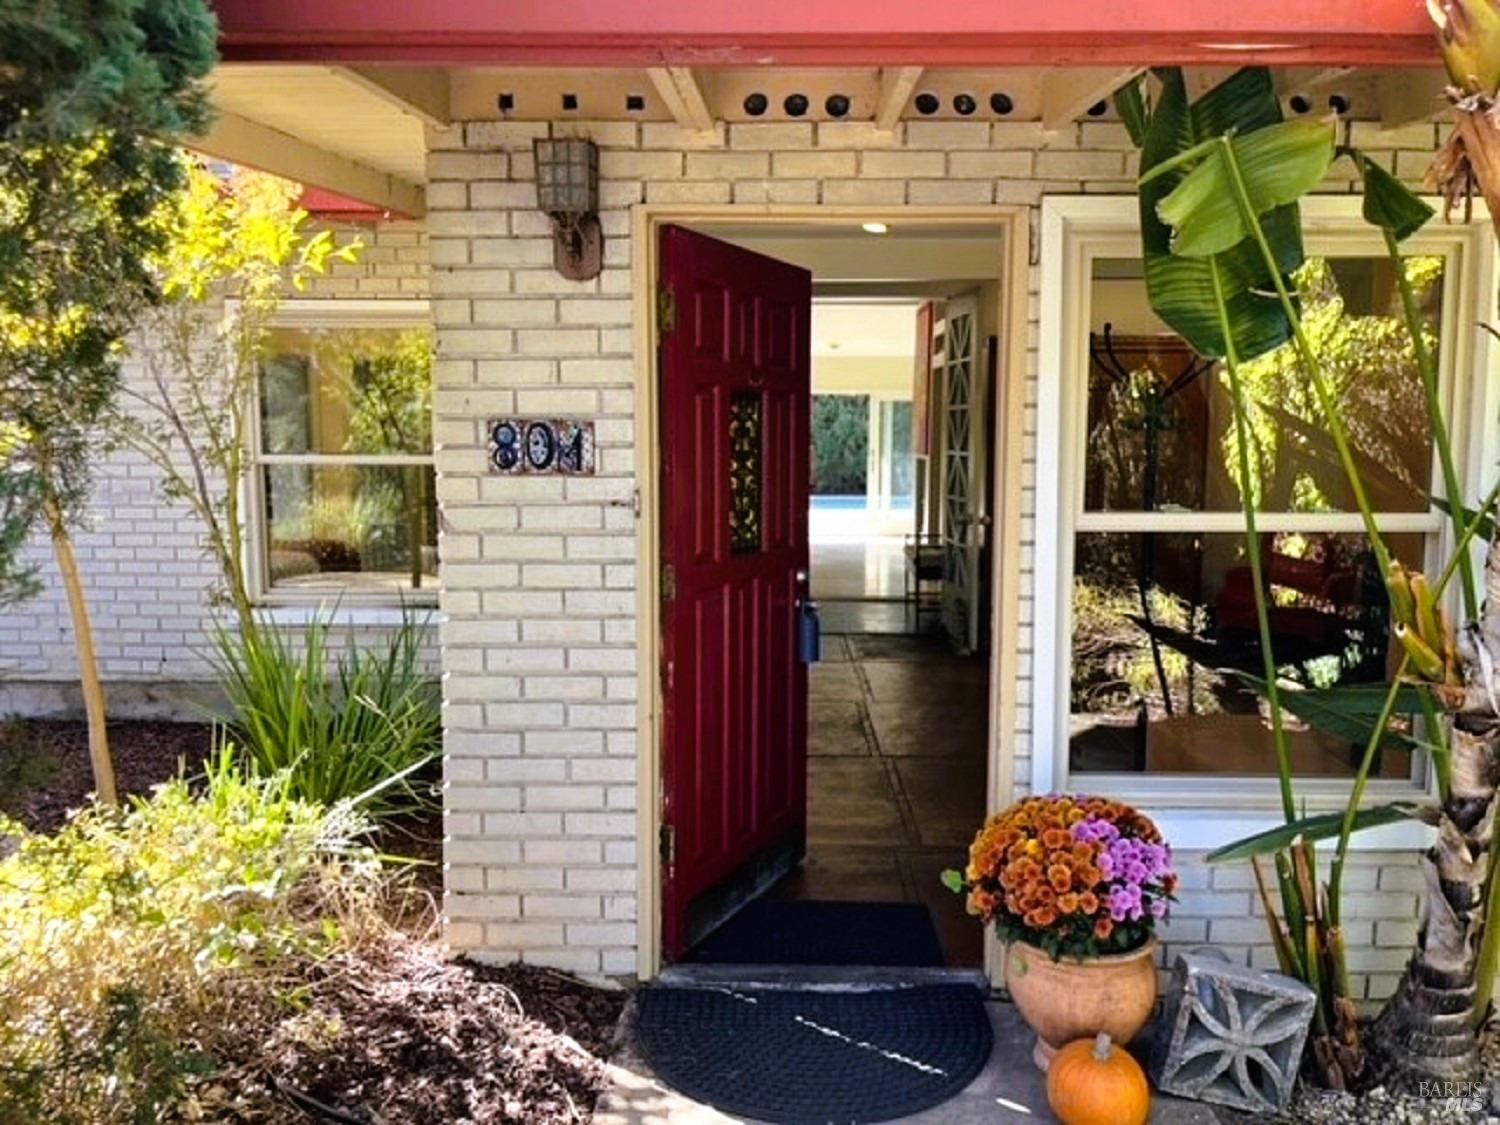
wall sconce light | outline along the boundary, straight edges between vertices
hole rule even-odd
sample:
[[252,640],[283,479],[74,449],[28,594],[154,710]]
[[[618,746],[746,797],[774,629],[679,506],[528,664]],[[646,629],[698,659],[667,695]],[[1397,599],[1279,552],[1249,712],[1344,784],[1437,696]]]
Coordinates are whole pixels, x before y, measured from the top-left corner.
[[571,280],[588,280],[598,276],[602,267],[603,238],[598,216],[598,151],[591,139],[575,138],[534,140],[538,207],[551,216],[554,241],[554,266],[562,276]]

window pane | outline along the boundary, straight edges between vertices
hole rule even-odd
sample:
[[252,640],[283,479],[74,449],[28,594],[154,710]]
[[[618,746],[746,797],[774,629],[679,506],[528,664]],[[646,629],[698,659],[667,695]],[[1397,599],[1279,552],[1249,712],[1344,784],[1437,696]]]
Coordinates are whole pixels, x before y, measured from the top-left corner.
[[[1223,511],[1239,509],[1238,467],[1227,378],[1218,366],[1200,361],[1150,310],[1138,260],[1095,260],[1092,277],[1084,499],[1088,511],[1193,510]],[[1306,331],[1338,393],[1354,453],[1374,507],[1387,511],[1426,511],[1432,461],[1432,441],[1419,373],[1403,318],[1393,266],[1384,258],[1310,258],[1297,276]],[[1243,365],[1259,464],[1251,485],[1262,508],[1277,511],[1351,511],[1356,509],[1314,396],[1292,344]],[[1442,257],[1415,257],[1405,261],[1435,351],[1441,311]]]
[[430,390],[431,386],[431,332],[428,328],[314,329],[273,329],[262,374],[262,449],[269,453],[368,454],[425,454],[431,452]]
[[912,451],[912,404],[910,400],[886,400],[881,403],[881,417],[885,458],[884,472],[889,506],[894,509],[907,509],[914,505],[915,460]]
[[[1072,771],[1255,775],[1275,774],[1274,748],[1258,697],[1226,669],[1241,669],[1260,677],[1262,667],[1244,536],[1238,532],[1203,534],[1090,533],[1077,535],[1073,595],[1070,766]],[[1274,533],[1262,536],[1263,561],[1271,586],[1270,626],[1282,678],[1310,687],[1386,682],[1395,665],[1387,634],[1388,602],[1365,538],[1357,534]],[[1314,730],[1296,729],[1289,739],[1296,773],[1312,775],[1352,775],[1364,746]],[[1422,563],[1422,535],[1389,536],[1392,554],[1413,567]],[[1412,765],[1407,752],[1385,751],[1378,776],[1406,778]]]
[[263,465],[270,585],[277,588],[311,588],[390,589],[434,586],[436,571],[436,517],[434,471],[430,466],[361,465],[355,466]]
[[868,395],[836,394],[814,394],[811,407],[811,427],[813,462],[813,493],[825,496],[858,497],[858,507],[864,507],[867,490],[870,400]]

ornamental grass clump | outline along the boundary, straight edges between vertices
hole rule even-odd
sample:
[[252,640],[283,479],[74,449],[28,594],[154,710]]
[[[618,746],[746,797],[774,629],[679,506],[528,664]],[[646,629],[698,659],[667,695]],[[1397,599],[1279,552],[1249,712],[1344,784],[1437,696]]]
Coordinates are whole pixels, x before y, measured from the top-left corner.
[[329,805],[359,797],[364,811],[378,818],[430,805],[432,791],[413,776],[437,755],[442,741],[439,687],[422,662],[427,620],[408,610],[383,642],[363,639],[338,651],[332,643],[333,618],[321,610],[300,633],[286,633],[264,623],[248,636],[221,627],[214,635],[218,675],[230,709],[226,724],[257,776],[285,775],[289,793],[303,800]]
[[1091,957],[1137,950],[1152,937],[1156,923],[1168,915],[1177,881],[1169,849],[1152,820],[1127,805],[1098,796],[1047,795],[1027,798],[988,819],[971,845],[967,870],[945,872],[945,884],[967,894],[967,911],[993,925],[1002,941],[1032,944],[1055,959]]

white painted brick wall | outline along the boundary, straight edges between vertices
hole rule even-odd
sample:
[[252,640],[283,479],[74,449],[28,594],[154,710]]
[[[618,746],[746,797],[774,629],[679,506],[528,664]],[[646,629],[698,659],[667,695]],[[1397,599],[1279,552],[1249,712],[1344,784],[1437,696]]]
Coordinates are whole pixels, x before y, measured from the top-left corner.
[[[631,285],[630,207],[639,203],[1038,204],[1044,194],[1132,193],[1137,158],[1121,125],[1091,120],[1050,135],[1034,123],[914,122],[883,136],[863,122],[722,124],[708,140],[666,124],[477,122],[429,132],[430,232],[438,339],[439,494],[444,508],[443,590],[450,843],[447,910],[451,943],[496,959],[522,958],[591,973],[633,973],[635,966],[635,524],[625,503],[633,487]],[[591,136],[599,144],[605,268],[596,280],[570,283],[553,271],[546,218],[535,211],[531,141],[549,134]],[[591,481],[516,480],[486,476],[480,419],[511,408],[528,413],[584,414],[599,419],[601,474]],[[1361,996],[1389,991],[1418,906],[1411,855],[1360,855],[1352,872],[1349,916],[1355,928],[1373,926],[1378,946],[1353,965]],[[1198,856],[1184,854],[1184,899],[1166,935],[1169,949],[1213,940],[1260,964],[1269,953],[1242,867],[1208,869]],[[1032,262],[1028,335],[1020,718],[1008,741],[1017,761],[1018,793],[1030,779],[1034,473],[1037,370],[1037,270]],[[1419,179],[1438,137],[1435,125],[1387,132],[1356,122],[1353,140],[1403,176]],[[1338,173],[1326,189],[1352,191],[1347,174]]]
[[[635,970],[636,663],[633,405],[629,207],[639,202],[1038,204],[1045,193],[1131,192],[1135,156],[1118,124],[1089,121],[1052,135],[1032,123],[912,122],[885,136],[861,122],[721,125],[712,144],[667,124],[569,122],[551,130],[591,135],[600,145],[607,268],[595,282],[569,283],[553,271],[547,220],[535,210],[530,139],[550,131],[546,124],[478,122],[429,134],[429,221],[367,228],[363,260],[315,283],[311,296],[427,296],[429,272],[439,347],[434,408],[439,482],[448,803],[448,936],[453,945],[499,959],[518,957],[587,972],[629,974]],[[112,452],[100,471],[92,528],[78,537],[106,678],[115,686],[202,679],[203,592],[212,575],[188,515],[162,507],[150,467],[126,452]],[[1414,924],[1418,898],[1414,856],[1360,853],[1350,874],[1347,914],[1357,942],[1374,939],[1353,966],[1360,995],[1381,996],[1393,985]],[[484,473],[483,418],[510,411],[588,415],[598,420],[602,474],[588,480],[506,480]],[[1257,964],[1269,956],[1245,866],[1208,869],[1197,855],[1182,854],[1183,898],[1165,935],[1168,952],[1213,940]],[[46,687],[74,677],[65,603],[49,568],[43,597],[0,615],[0,711],[43,701]],[[1030,779],[1034,473],[1038,274],[1032,262],[1027,348],[1019,720],[1009,740],[1021,793]],[[1353,140],[1405,176],[1419,179],[1437,137],[1432,125],[1388,132],[1356,122]],[[1350,190],[1341,175],[1328,188]]]
[[[75,545],[89,603],[103,677],[119,715],[181,710],[178,687],[208,679],[205,627],[209,620],[205,597],[217,569],[200,548],[200,527],[188,509],[164,504],[155,467],[128,449],[103,451],[86,527],[77,534]],[[35,599],[0,613],[0,713],[50,714],[75,703],[76,663],[69,615],[48,542],[41,537],[27,551],[42,567],[43,592]],[[425,298],[428,294],[428,255],[423,225],[408,221],[338,229],[341,236],[357,233],[366,245],[356,264],[336,263],[326,276],[315,278],[301,298]],[[133,359],[126,364],[126,380],[142,380],[143,364]],[[172,685],[166,693],[150,689]]]

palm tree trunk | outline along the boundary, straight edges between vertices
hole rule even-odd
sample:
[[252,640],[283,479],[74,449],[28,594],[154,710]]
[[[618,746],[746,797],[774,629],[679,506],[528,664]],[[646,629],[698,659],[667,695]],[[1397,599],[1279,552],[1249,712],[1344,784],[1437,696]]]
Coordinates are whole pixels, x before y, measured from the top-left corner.
[[1500,548],[1500,535],[1490,545],[1484,578],[1486,595],[1480,621],[1460,642],[1464,687],[1442,692],[1452,714],[1450,738],[1450,783],[1437,821],[1437,839],[1421,859],[1427,893],[1415,949],[1398,988],[1378,1017],[1371,1036],[1385,1065],[1384,1078],[1389,1084],[1410,1089],[1422,1080],[1467,1078],[1476,1072],[1479,1060],[1479,1029],[1486,1013],[1477,1010],[1476,969],[1485,920],[1486,887],[1496,808],[1496,767],[1500,757]]
[[105,698],[99,672],[88,608],[65,517],[55,501],[48,500],[43,507],[72,618],[82,694],[87,718],[89,750],[97,798],[106,805],[115,806],[118,801],[113,765],[107,738]]

